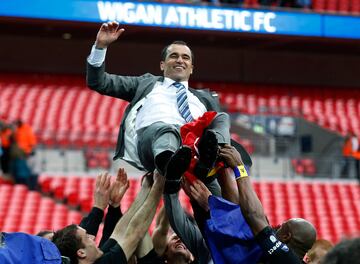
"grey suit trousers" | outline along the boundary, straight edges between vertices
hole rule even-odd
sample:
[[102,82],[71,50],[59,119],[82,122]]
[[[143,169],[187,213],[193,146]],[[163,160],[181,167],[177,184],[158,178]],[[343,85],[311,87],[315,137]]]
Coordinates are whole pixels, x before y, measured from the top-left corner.
[[[182,144],[180,133],[180,126],[169,124],[162,122],[156,122],[147,127],[137,131],[138,141],[137,146],[139,158],[144,167],[148,171],[153,171],[155,168],[155,157],[162,152],[167,151],[175,152]],[[218,113],[208,128],[209,129],[215,132],[219,144],[230,144],[230,120],[228,114],[222,112]]]

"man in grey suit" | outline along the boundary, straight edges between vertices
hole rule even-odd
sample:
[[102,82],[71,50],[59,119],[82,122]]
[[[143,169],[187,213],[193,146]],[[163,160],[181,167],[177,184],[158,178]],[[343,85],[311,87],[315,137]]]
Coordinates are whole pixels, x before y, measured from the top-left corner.
[[123,120],[120,127],[119,135],[114,159],[121,158],[138,168],[153,171],[156,167],[164,176],[171,175],[177,183],[179,178],[188,168],[191,158],[191,149],[182,145],[179,129],[182,125],[199,117],[209,110],[218,112],[208,129],[201,138],[198,145],[200,158],[198,168],[207,170],[212,167],[216,159],[218,150],[218,144],[230,143],[229,129],[230,125],[229,118],[226,113],[219,113],[220,109],[217,98],[207,90],[196,90],[188,87],[188,80],[193,71],[193,53],[185,42],[177,41],[165,47],[163,51],[160,66],[163,76],[155,76],[149,73],[139,76],[123,76],[106,73],[104,64],[107,47],[119,38],[124,31],[117,22],[103,23],[97,35],[96,41],[87,60],[87,85],[92,89],[102,94],[126,100],[130,103],[125,111]]

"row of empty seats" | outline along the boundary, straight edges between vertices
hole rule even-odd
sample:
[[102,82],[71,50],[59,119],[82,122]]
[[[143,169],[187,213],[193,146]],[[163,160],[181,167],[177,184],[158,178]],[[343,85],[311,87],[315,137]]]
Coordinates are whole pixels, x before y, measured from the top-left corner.
[[13,185],[2,182],[0,185],[0,230],[6,232],[24,232],[34,234],[43,230],[56,230],[73,223],[81,223],[82,215],[79,211],[73,210],[69,210],[67,206],[63,204],[54,202],[54,199],[48,197],[44,197],[38,192],[30,191],[23,185]]
[[[118,127],[127,104],[125,101],[101,95],[88,89],[83,85],[57,84],[58,80],[54,77],[52,84],[40,82],[36,83],[30,82],[18,83],[9,81],[0,83],[0,96],[1,100],[0,111],[9,120],[20,118],[33,127],[39,137],[40,142],[50,145],[101,147],[113,147],[117,139]],[[360,135],[360,91],[354,89],[301,87],[269,86],[210,84],[202,84],[198,83],[193,86],[209,87],[219,93],[221,103],[228,112],[238,112],[248,114],[294,115],[303,117],[324,127],[344,134],[351,132]]]
[[[352,235],[359,234],[360,230],[360,186],[354,183],[334,183],[312,182],[286,182],[254,181],[254,187],[260,198],[270,221],[273,225],[280,224],[285,220],[292,217],[300,217],[305,218],[313,222],[318,231],[319,237],[327,239],[335,242],[347,235]],[[47,175],[42,175],[40,179],[40,185],[43,191],[53,195],[58,199],[66,200],[71,205],[79,205],[85,211],[89,211],[93,203],[94,178],[86,177],[54,177]],[[130,179],[130,187],[122,201],[122,210],[125,211],[131,204],[140,188],[140,181],[136,179]],[[191,206],[188,198],[182,191],[179,197],[185,209],[191,212]]]
[[[91,210],[93,203],[93,195],[95,183],[95,178],[91,177],[71,176],[72,177],[64,176],[58,176],[54,177],[50,175],[41,175],[39,182],[40,187],[42,192],[46,194],[50,195],[59,201],[65,201],[69,205],[73,207],[78,207],[82,211],[87,213]],[[140,181],[136,179],[130,179],[130,188],[126,193],[123,199],[122,204],[122,209],[123,211],[127,210],[130,206],[136,195],[139,191],[140,187]],[[184,207],[189,211],[191,211],[191,206],[188,201],[188,197],[181,191],[180,199],[183,203]]]
[[31,125],[39,137],[41,143],[53,145],[56,144],[61,145],[84,146],[101,146],[105,147],[112,146],[117,137],[117,130],[127,103],[112,97],[103,96],[84,87],[76,86],[32,84],[12,84],[0,83],[0,97],[1,99],[0,112],[6,115],[8,120],[13,120],[20,118]]
[[343,91],[340,88],[332,93],[324,94],[320,91],[315,92],[311,91],[307,88],[302,88],[289,92],[284,91],[281,87],[274,89],[269,93],[262,89],[254,89],[239,86],[239,89],[235,89],[231,91],[219,91],[220,100],[223,106],[230,112],[237,112],[252,115],[258,114],[263,115],[281,115],[302,117],[311,122],[314,122],[323,127],[340,133],[344,135],[350,132],[360,135],[360,124],[359,120],[360,114],[360,96],[359,91],[350,89]]

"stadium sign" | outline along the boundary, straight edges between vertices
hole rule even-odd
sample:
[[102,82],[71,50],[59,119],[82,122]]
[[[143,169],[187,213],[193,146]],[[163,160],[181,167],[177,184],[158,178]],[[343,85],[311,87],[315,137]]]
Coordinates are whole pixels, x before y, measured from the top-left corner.
[[123,24],[131,24],[170,27],[176,27],[211,30],[222,30],[248,32],[257,32],[276,33],[276,28],[274,22],[276,18],[276,14],[272,12],[252,11],[202,7],[196,7],[177,5],[165,5],[144,3],[124,2],[104,2],[100,1],[97,3],[99,16],[102,21],[110,21],[115,20]]
[[0,16],[9,17],[17,17],[92,22],[100,22],[116,20],[121,24],[157,27],[223,31],[268,34],[291,35],[326,37],[355,38],[360,38],[360,18],[343,16],[327,15],[312,13],[272,11],[235,8],[185,5],[143,2],[117,1],[77,0],[54,0],[50,1],[44,0],[1,0],[0,5]]

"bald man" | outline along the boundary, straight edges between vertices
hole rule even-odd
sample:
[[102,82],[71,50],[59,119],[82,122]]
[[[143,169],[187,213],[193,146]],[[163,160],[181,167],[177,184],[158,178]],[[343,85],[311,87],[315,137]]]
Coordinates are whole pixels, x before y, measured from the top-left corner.
[[313,225],[309,222],[300,218],[293,218],[286,221],[280,226],[278,230],[271,228],[267,219],[262,205],[251,183],[249,175],[243,163],[240,155],[234,147],[226,145],[220,149],[220,156],[225,161],[228,167],[226,173],[222,175],[223,179],[221,179],[223,191],[226,191],[226,187],[230,184],[224,184],[225,181],[230,182],[234,179],[228,177],[234,177],[238,188],[237,198],[235,198],[240,206],[243,215],[251,229],[254,235],[256,240],[262,249],[264,254],[264,258],[262,262],[273,264],[283,263],[290,264],[304,263],[302,260],[307,252],[312,246],[316,239],[316,231]]
[[293,218],[284,222],[276,232],[276,236],[279,240],[287,245],[299,258],[303,259],[307,251],[312,248],[313,245],[316,240],[316,231],[314,227],[311,223],[304,219],[300,218]]

